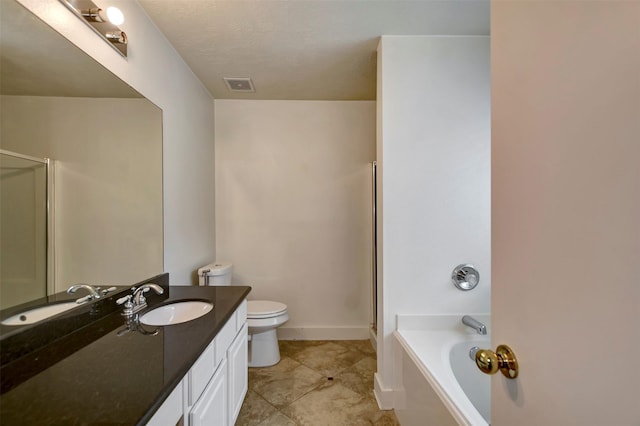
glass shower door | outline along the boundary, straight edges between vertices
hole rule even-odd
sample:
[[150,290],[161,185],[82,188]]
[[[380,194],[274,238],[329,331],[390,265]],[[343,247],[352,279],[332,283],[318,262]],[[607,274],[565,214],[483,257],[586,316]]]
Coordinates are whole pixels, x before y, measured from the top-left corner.
[[47,244],[48,160],[34,158],[0,150],[0,309],[47,296]]

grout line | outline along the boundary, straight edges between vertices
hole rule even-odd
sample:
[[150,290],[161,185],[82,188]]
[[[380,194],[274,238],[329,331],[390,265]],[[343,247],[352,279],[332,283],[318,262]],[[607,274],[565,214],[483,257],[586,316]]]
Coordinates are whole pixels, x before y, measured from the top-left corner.
[[[263,401],[273,408],[277,412],[279,412],[278,408],[274,406],[260,394],[257,392],[253,390],[250,391],[253,392],[255,394]],[[258,426],[270,418],[272,414],[262,419],[260,419],[260,422],[255,426]]]

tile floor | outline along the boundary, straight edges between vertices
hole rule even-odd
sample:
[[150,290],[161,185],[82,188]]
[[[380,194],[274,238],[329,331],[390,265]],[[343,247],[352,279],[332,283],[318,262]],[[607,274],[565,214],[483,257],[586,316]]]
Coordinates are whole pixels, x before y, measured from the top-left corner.
[[373,376],[376,369],[376,354],[369,340],[355,341],[280,341],[281,361],[275,367],[249,368],[249,389],[235,426],[354,426],[358,425],[399,426],[394,412],[379,410],[373,394]]

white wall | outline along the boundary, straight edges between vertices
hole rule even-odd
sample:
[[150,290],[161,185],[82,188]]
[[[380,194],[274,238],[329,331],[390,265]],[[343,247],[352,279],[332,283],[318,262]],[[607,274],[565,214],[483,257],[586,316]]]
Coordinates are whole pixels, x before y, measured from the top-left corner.
[[26,155],[54,159],[55,215],[55,292],[65,291],[72,284],[83,282],[104,286],[131,284],[163,272],[162,207],[162,144],[161,111],[145,99],[107,99],[16,96],[1,96],[1,132],[3,148]]
[[640,3],[608,1],[537,2],[492,2],[492,38],[493,202],[493,344],[505,342],[516,352],[521,370],[518,380],[506,382],[502,376],[492,380],[492,425],[639,425],[638,395],[639,369],[624,362],[640,353],[638,318],[640,311],[640,287],[636,278],[640,251],[640,75]]
[[18,0],[22,4],[87,53],[163,110],[164,242],[164,269],[171,274],[171,284],[188,284],[196,281],[195,270],[215,256],[214,207],[214,195],[213,100],[208,92],[149,18],[138,3],[126,0],[94,1],[100,6],[117,5],[125,15],[125,22],[119,27],[127,33],[129,40],[129,56],[124,59],[57,0]]
[[281,338],[314,339],[368,338],[371,273],[370,163],[375,159],[375,102],[266,101],[216,100],[216,227],[218,259],[234,263],[234,283],[252,285],[251,299],[271,299],[287,303],[290,319],[279,331]]
[[[377,156],[380,167],[378,187],[382,195],[379,226],[384,244],[379,246],[379,310],[382,314],[378,331],[378,372],[376,378],[376,392],[381,404],[386,407],[392,406],[393,364],[393,333],[397,314],[449,314],[486,313],[490,311],[491,266],[490,259],[490,109],[489,37],[384,36],[379,45],[378,138]],[[451,271],[460,263],[470,263],[476,266],[481,276],[480,284],[473,291],[465,292],[456,289],[451,283]]]

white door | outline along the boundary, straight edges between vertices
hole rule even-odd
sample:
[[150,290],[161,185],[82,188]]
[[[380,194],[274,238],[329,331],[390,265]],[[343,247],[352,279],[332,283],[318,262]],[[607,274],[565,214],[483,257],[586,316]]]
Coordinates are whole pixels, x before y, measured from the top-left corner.
[[640,77],[640,1],[600,1],[493,1],[491,5],[492,71],[492,345],[508,344],[515,352],[520,364],[520,377],[509,381],[498,373],[492,380],[492,425],[640,425],[640,369],[637,365],[640,348]]

